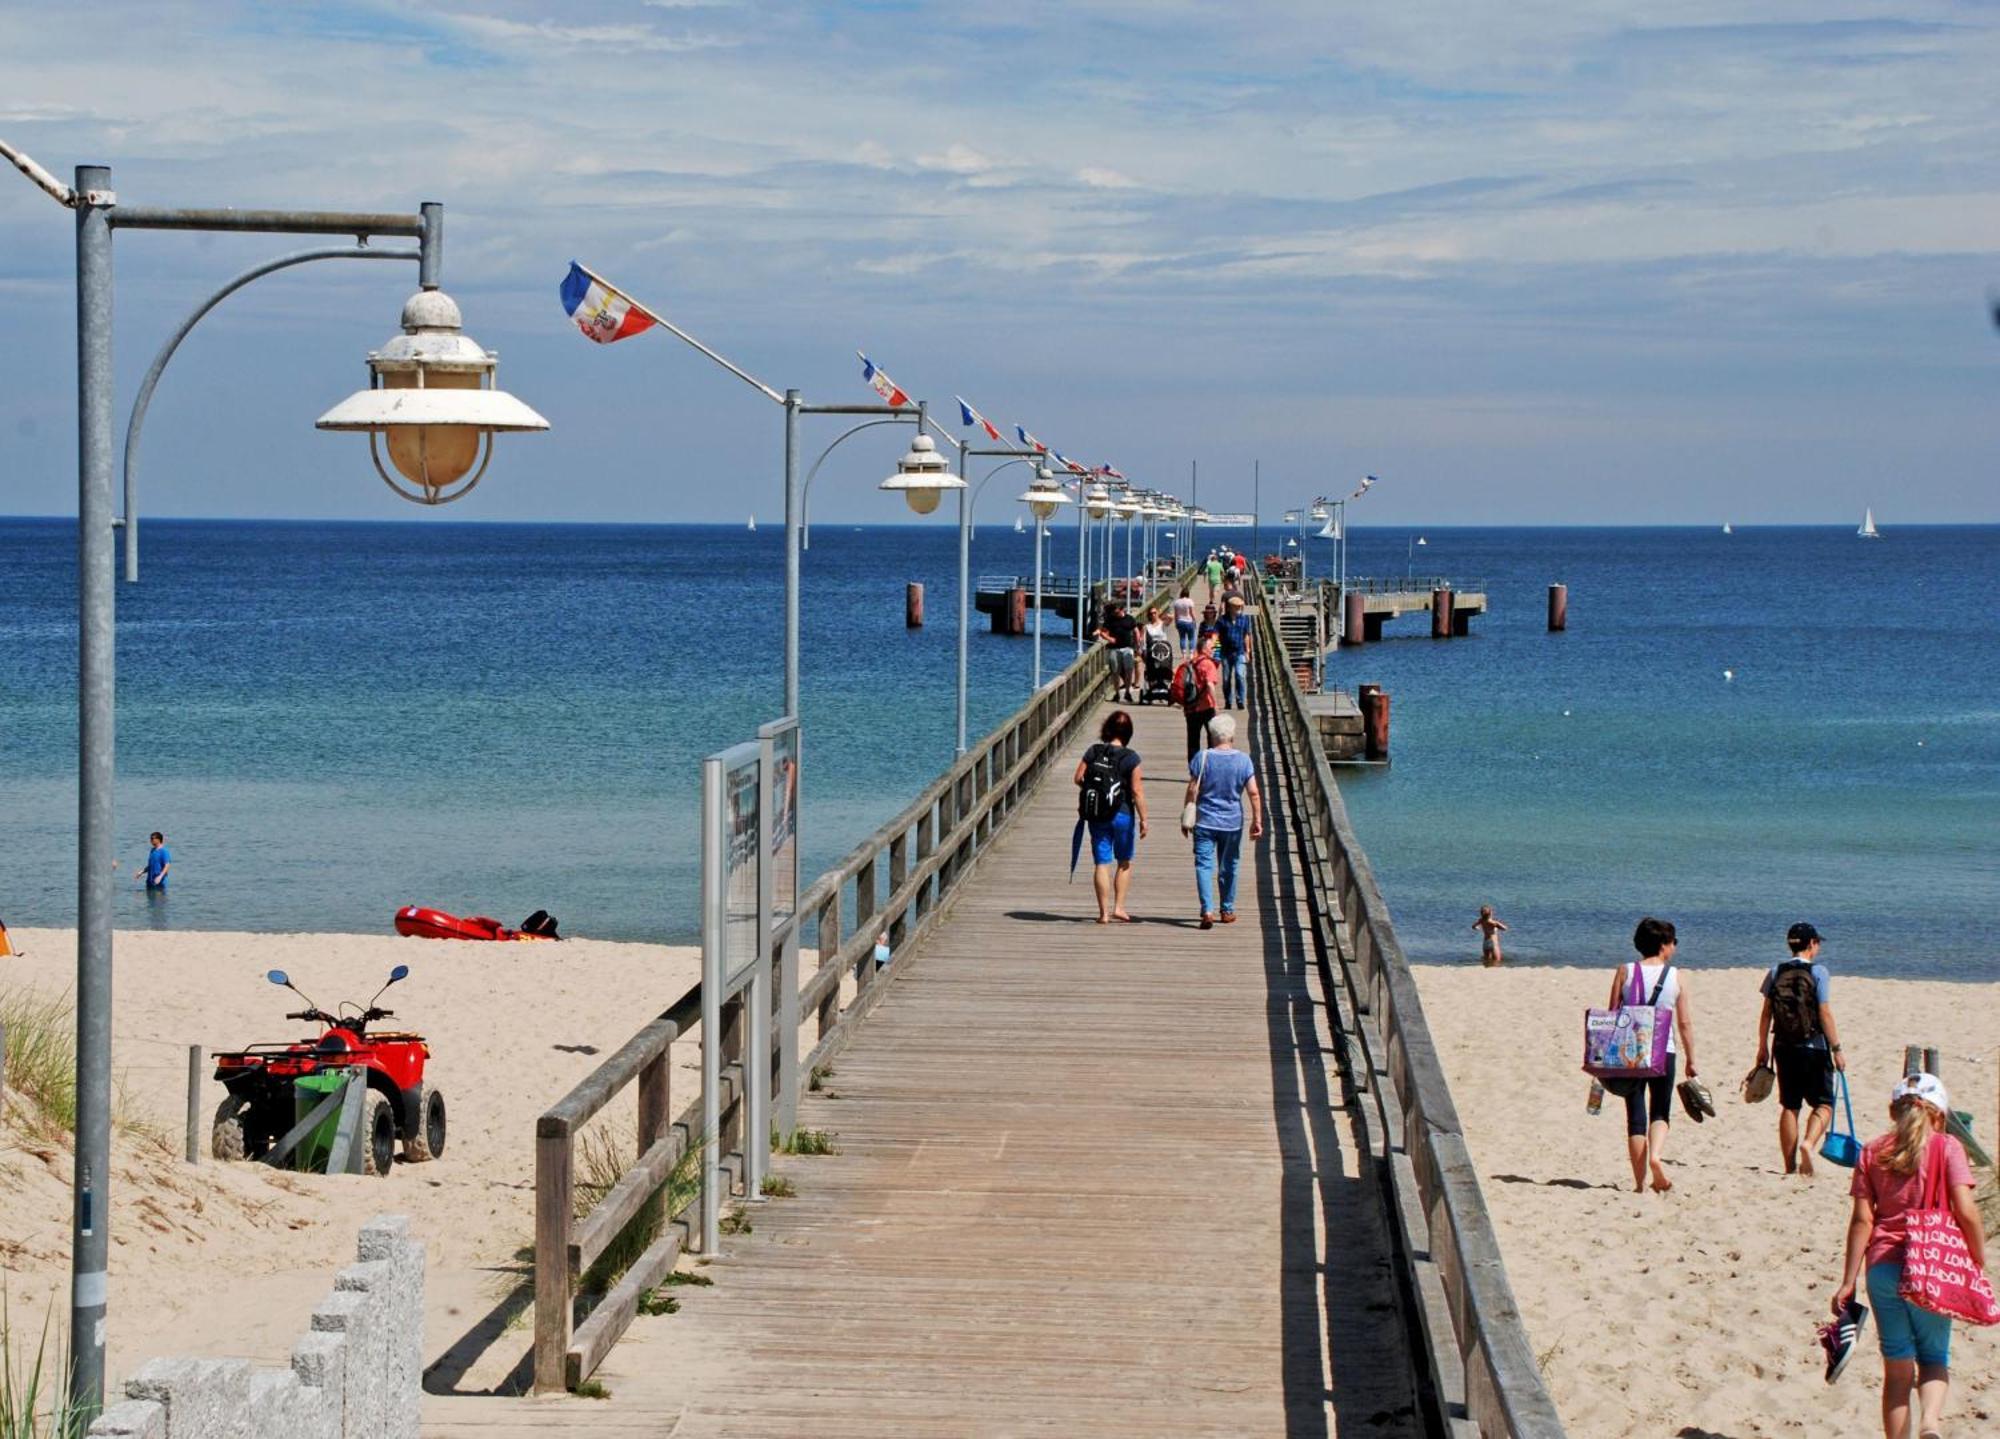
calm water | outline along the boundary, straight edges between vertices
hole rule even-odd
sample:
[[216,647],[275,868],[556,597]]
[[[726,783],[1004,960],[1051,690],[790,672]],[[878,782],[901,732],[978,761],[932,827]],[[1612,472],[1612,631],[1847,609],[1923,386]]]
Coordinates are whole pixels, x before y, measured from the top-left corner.
[[[1872,545],[1843,530],[1431,530],[1415,568],[1487,580],[1494,609],[1465,640],[1433,644],[1419,616],[1384,643],[1334,660],[1335,681],[1380,680],[1394,694],[1394,766],[1343,775],[1348,801],[1414,957],[1473,955],[1469,921],[1483,899],[1514,927],[1509,952],[1524,960],[1599,963],[1622,954],[1633,918],[1649,909],[1677,920],[1691,960],[1760,961],[1792,918],[1811,917],[1830,937],[1828,957],[1849,971],[2000,977],[1987,936],[2000,901],[2000,528],[1892,529]],[[780,710],[781,533],[715,528],[153,522],[146,529],[145,582],[120,588],[118,849],[101,860],[135,869],[150,828],[169,832],[177,884],[164,909],[121,891],[121,925],[386,931],[395,907],[410,900],[512,920],[543,906],[579,935],[688,941],[696,932],[698,763]],[[951,756],[955,536],[945,523],[884,529],[819,526],[804,565],[805,867],[814,874],[900,808]],[[0,521],[0,917],[19,924],[70,923],[74,888],[74,532],[67,521]],[[1030,642],[990,635],[975,615],[971,656],[975,734],[1018,706],[1029,684]],[[1030,541],[1009,518],[978,531],[973,571],[1026,570]],[[1402,573],[1408,534],[1356,529],[1354,570]],[[1543,633],[1545,586],[1571,584],[1570,632]],[[929,628],[904,630],[901,592],[910,578],[927,583]],[[1050,636],[1048,674],[1073,653],[1068,635]]]
[[[1476,958],[1471,920],[1485,901],[1510,925],[1509,956],[1529,961],[1602,964],[1627,956],[1632,922],[1648,911],[1676,921],[1686,958],[1712,964],[1769,962],[1791,920],[1809,918],[1828,936],[1826,959],[1848,972],[1995,979],[2000,878],[2000,527],[1890,528],[1874,543],[1843,529],[1750,528],[1726,537],[1717,529],[1432,531],[1411,559],[1408,533],[1356,531],[1349,569],[1370,574],[1436,573],[1486,581],[1493,610],[1467,638],[1433,643],[1422,614],[1391,625],[1384,642],[1335,659],[1334,682],[1380,681],[1392,692],[1392,766],[1342,774],[1349,810],[1379,872],[1404,945],[1414,958]],[[1569,631],[1545,633],[1546,585],[1570,585]]]

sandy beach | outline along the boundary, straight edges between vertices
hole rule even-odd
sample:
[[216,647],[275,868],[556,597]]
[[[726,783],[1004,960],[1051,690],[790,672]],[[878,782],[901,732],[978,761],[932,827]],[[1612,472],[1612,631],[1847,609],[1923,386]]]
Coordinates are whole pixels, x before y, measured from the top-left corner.
[[[698,978],[696,950],[572,939],[559,944],[462,943],[354,935],[128,932],[116,936],[114,1060],[127,1114],[156,1136],[121,1133],[116,1140],[108,1368],[115,1383],[145,1359],[164,1353],[238,1356],[282,1362],[338,1267],[351,1261],[356,1229],[375,1212],[405,1212],[429,1249],[426,1360],[434,1363],[507,1300],[517,1251],[533,1237],[532,1131],[535,1117]],[[449,1101],[448,1150],[434,1163],[398,1166],[385,1178],[307,1176],[208,1160],[191,1167],[182,1160],[187,1046],[222,1048],[301,1037],[308,1027],[281,1017],[300,1003],[262,978],[279,967],[322,1006],[369,997],[395,963],[408,963],[413,973],[383,999],[399,1025],[425,1034],[434,1050],[430,1073]],[[24,1128],[11,1108],[0,1134],[0,1248],[17,1332],[39,1333],[46,1305],[66,1319],[71,1148]],[[69,931],[13,929],[20,955],[0,959],[0,988],[66,996],[74,979],[74,935]],[[530,1333],[522,1324],[466,1365],[463,1350],[442,1368],[452,1388],[477,1391],[501,1382],[526,1352]],[[675,1107],[698,1093],[698,1046],[675,1047]],[[631,1125],[631,1103],[622,1099],[605,1112],[609,1123]],[[211,1113],[224,1091],[209,1080],[203,1110]]]
[[[1605,1001],[1611,969],[1486,969],[1419,965],[1417,977],[1529,1334],[1569,1432],[1581,1439],[1715,1439],[1879,1433],[1880,1360],[1872,1325],[1847,1373],[1829,1389],[1815,1332],[1840,1273],[1851,1173],[1823,1163],[1811,1182],[1782,1175],[1773,1100],[1751,1107],[1736,1088],[1754,1057],[1761,971],[1685,968],[1694,1009],[1695,1056],[1720,1112],[1698,1127],[1677,1111],[1666,1155],[1675,1190],[1666,1196],[1632,1194],[1617,1099],[1595,1119],[1584,1112],[1589,1082],[1579,1069],[1582,1010]],[[1907,1042],[1936,1044],[1955,1107],[1974,1112],[1979,1139],[1993,1145],[2000,991],[1990,985],[1841,978],[1836,964],[1832,1003],[1850,1065],[1858,1128],[1864,1139],[1887,1128],[1886,1101]],[[1956,1326],[1947,1434],[2000,1432],[2000,1334]]]

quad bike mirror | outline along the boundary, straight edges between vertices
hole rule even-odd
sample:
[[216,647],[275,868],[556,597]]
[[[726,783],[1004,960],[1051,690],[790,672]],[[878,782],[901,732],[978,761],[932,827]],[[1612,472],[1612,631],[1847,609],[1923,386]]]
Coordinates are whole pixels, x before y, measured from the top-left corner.
[[410,972],[409,966],[405,964],[398,964],[391,971],[388,983],[392,984],[407,978]]
[[286,971],[274,969],[267,972],[267,980],[272,984],[283,987],[290,987],[290,981]]

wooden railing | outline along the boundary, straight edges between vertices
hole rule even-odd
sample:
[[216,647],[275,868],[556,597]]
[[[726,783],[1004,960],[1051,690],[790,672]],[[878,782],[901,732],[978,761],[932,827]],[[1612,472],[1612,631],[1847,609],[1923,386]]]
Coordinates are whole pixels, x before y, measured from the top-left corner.
[[1296,678],[1286,663],[1267,609],[1260,612],[1252,696],[1262,731],[1277,742],[1288,814],[1305,858],[1306,888],[1317,945],[1328,958],[1337,1042],[1384,1186],[1403,1294],[1417,1322],[1416,1352],[1434,1431],[1477,1434],[1486,1439],[1557,1439],[1564,1433],[1528,1340],[1414,980],[1366,857],[1355,836]]
[[[948,900],[1048,771],[1060,761],[1106,689],[1109,670],[1095,644],[800,896],[794,915],[773,927],[772,1048],[764,1066],[780,1130],[791,1129],[799,1087],[840,1048],[881,997],[893,972],[874,963],[876,936],[886,932],[893,955],[918,942],[942,919]],[[677,1169],[700,1142],[701,1097],[669,1119],[671,1046],[698,1028],[702,997],[697,984],[536,1121],[535,1386],[539,1391],[575,1387],[588,1377],[633,1319],[641,1297],[669,1271],[683,1248],[698,1248],[700,1227],[662,1196]],[[637,1158],[585,1214],[574,1216],[577,1142],[584,1125],[636,1080],[638,1092]],[[719,1160],[741,1184],[745,1146],[763,1139],[743,1133],[747,1070],[743,1053],[745,991],[723,1007]],[[574,1284],[649,1204],[661,1206],[661,1232],[580,1325],[573,1322]],[[817,963],[802,984],[795,970],[806,938],[813,942]],[[800,1027],[811,1027],[811,1048],[798,1059]]]

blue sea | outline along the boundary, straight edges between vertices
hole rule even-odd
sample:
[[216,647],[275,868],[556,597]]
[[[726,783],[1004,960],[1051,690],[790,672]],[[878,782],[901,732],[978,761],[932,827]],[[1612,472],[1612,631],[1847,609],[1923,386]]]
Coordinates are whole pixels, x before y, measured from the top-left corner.
[[[1510,925],[1509,954],[1522,962],[1600,963],[1619,956],[1640,912],[1674,918],[1691,960],[1755,963],[1803,916],[1829,935],[1828,957],[1850,972],[2000,978],[1990,934],[2000,899],[2000,528],[1889,528],[1872,544],[1843,529],[1534,529],[1410,531],[1355,529],[1349,567],[1359,573],[1435,572],[1485,582],[1493,608],[1466,638],[1434,643],[1421,615],[1330,664],[1333,682],[1380,681],[1393,693],[1393,764],[1342,773],[1349,805],[1414,958],[1467,957],[1476,904],[1490,901]],[[546,907],[577,935],[687,943],[696,937],[698,762],[780,713],[782,533],[776,528],[157,521],[147,523],[142,584],[119,587],[118,848],[121,926],[384,932],[404,902],[515,920]],[[906,803],[951,758],[956,533],[946,524],[816,528],[803,567],[804,863],[815,874]],[[73,922],[75,525],[57,520],[0,520],[0,917],[13,925]],[[1023,702],[1030,684],[1030,640],[992,635],[975,614],[970,655],[975,736]],[[1007,518],[977,531],[974,573],[1028,570],[1031,540]],[[152,828],[169,834],[176,884],[164,905],[129,887]],[[1544,633],[1546,584],[1570,584],[1570,630]],[[929,626],[904,629],[907,580],[926,583]],[[1045,673],[1067,664],[1074,642],[1051,615]],[[1073,569],[1073,530],[1054,544],[1060,569]]]

